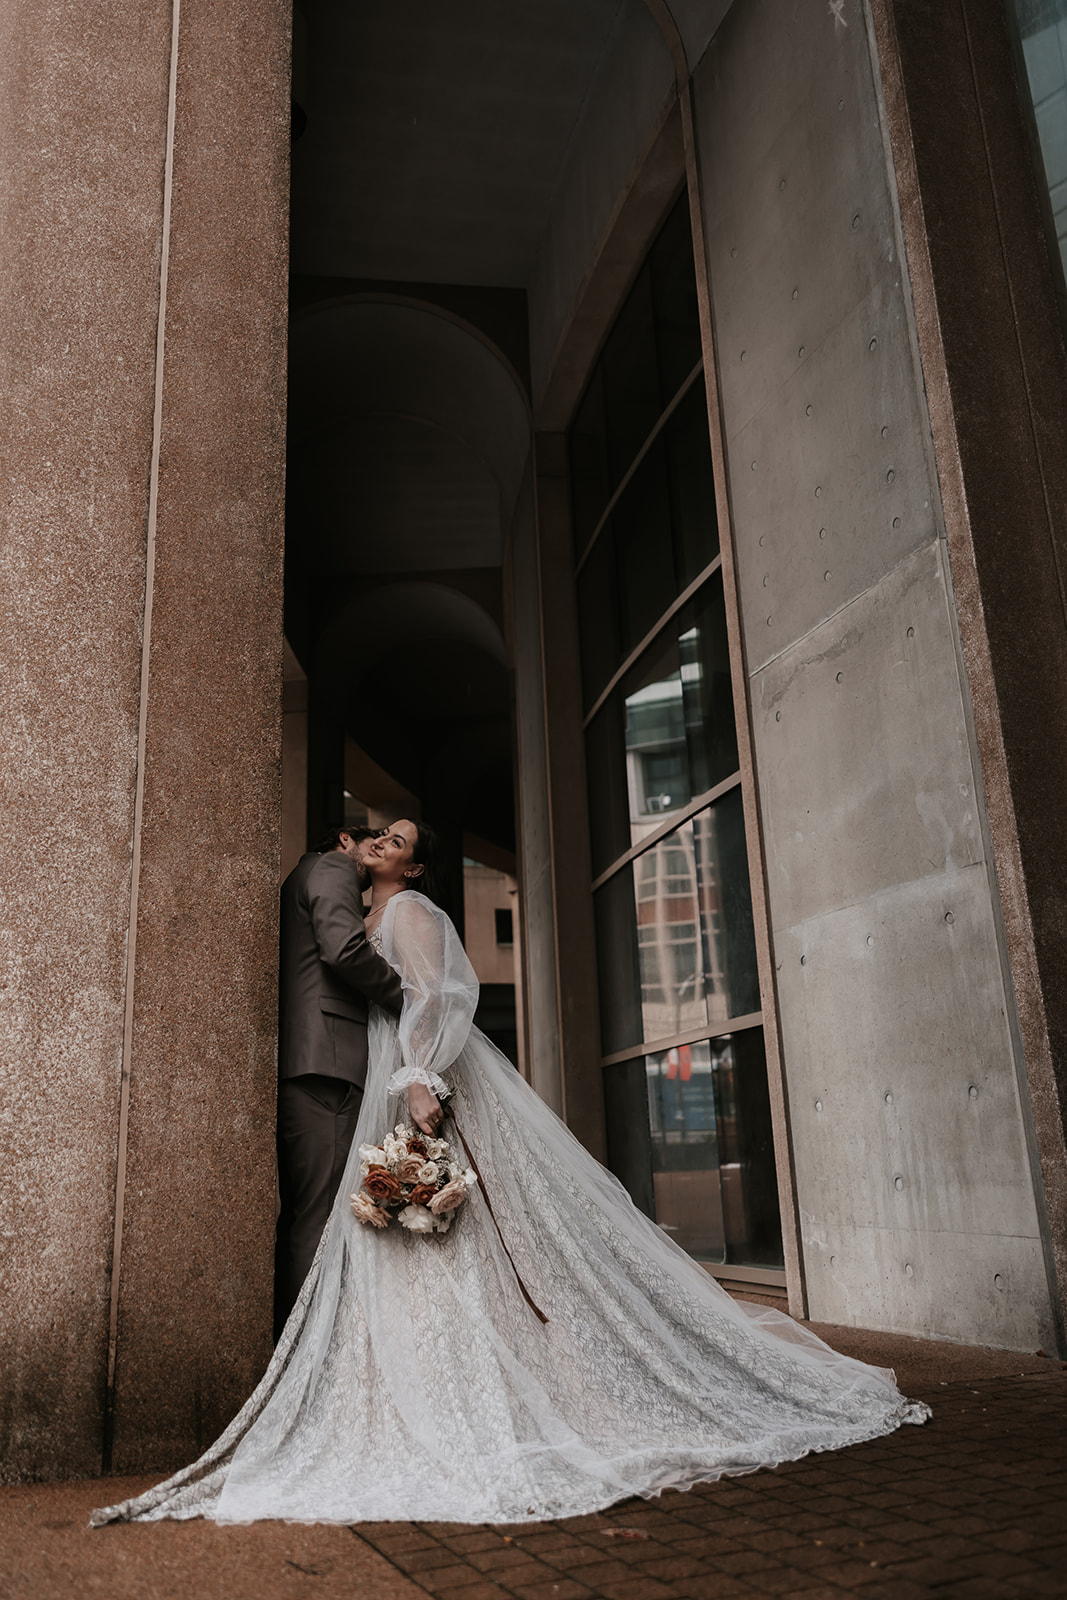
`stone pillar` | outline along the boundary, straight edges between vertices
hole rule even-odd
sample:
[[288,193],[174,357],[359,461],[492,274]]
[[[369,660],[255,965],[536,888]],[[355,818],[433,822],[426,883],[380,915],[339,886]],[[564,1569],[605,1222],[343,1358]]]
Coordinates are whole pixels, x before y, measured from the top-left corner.
[[7,979],[3,1269],[5,1398],[0,1470],[6,1477],[96,1474],[109,1454],[117,1470],[162,1469],[193,1456],[243,1400],[269,1351],[271,1268],[284,391],[289,7],[272,0],[158,0],[135,5],[28,1],[0,23],[0,281],[3,291],[0,469],[6,527],[4,718],[10,740],[0,872]]

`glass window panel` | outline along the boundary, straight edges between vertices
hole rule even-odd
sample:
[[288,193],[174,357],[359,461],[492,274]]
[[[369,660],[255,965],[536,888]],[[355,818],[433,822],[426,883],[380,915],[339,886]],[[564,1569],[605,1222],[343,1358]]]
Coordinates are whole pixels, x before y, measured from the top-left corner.
[[710,1041],[710,1053],[714,1082],[723,1214],[729,1261],[739,1265],[778,1267],[783,1265],[782,1237],[767,1076],[762,1029],[754,1028]]
[[721,574],[716,574],[681,614],[678,632],[679,668],[683,694],[686,737],[692,794],[699,794],[716,785],[737,770],[739,764],[725,607]]
[[644,657],[612,699],[625,707],[626,780],[628,784],[630,833],[626,846],[635,845],[689,803],[691,792],[679,644],[674,627]]
[[629,1192],[636,1206],[648,1216],[654,1216],[654,1194],[645,1065],[643,1056],[630,1061],[604,1068],[604,1081],[608,1166]]
[[620,482],[656,423],[665,402],[659,383],[651,277],[647,264],[641,270],[605,344],[600,363],[603,385],[609,476],[613,488]]
[[602,1053],[609,1054],[627,1048],[641,1039],[641,976],[639,963],[633,873],[628,864],[593,896],[598,964]]
[[614,561],[610,528],[605,528],[577,579],[577,593],[579,617],[579,640],[584,704],[586,711],[593,704],[618,666],[622,654],[618,629]]
[[724,1262],[726,1246],[715,1089],[710,1046],[704,1041],[645,1057],[655,1221],[697,1260]]
[[621,869],[594,895],[603,1051],[607,1055],[645,1040],[662,1039],[703,1026],[707,1022],[700,917],[701,890],[692,827],[689,822],[649,850],[648,856]]
[[575,559],[582,555],[610,497],[607,452],[606,427],[603,405],[603,385],[600,366],[595,369],[570,433],[570,461]]
[[1045,205],[1045,222],[1060,308],[1067,330],[1067,0],[1008,0],[1009,23],[1014,32],[1017,55],[1021,55],[1021,87],[1032,108],[1032,126],[1039,183]]
[[695,381],[670,420],[664,432],[671,502],[671,512],[675,557],[679,586],[685,588],[720,552],[705,386],[702,377]]
[[652,293],[662,392],[665,404],[675,393],[702,355],[698,305],[688,198],[684,191],[654,243],[650,255]]
[[[736,772],[738,758],[721,576],[715,573],[695,599],[676,615],[611,696],[625,704],[626,768],[630,810],[630,844],[634,846],[692,799]],[[612,728],[617,737],[618,722],[613,719]]]
[[741,791],[737,786],[692,820],[693,847],[700,888],[700,917],[703,973],[709,1014],[713,1024],[761,1010]]
[[612,512],[611,531],[614,542],[620,607],[621,640],[624,653],[636,647],[674,601],[678,588],[675,574],[670,515],[670,494],[663,440],[656,439]]

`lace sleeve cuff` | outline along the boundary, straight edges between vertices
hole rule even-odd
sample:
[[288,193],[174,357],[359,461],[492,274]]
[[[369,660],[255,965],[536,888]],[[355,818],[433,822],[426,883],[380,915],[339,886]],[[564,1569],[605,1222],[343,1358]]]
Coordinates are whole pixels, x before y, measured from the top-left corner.
[[437,1073],[429,1072],[420,1067],[405,1065],[393,1074],[388,1085],[388,1094],[397,1095],[405,1092],[415,1083],[424,1084],[436,1095],[448,1094],[449,1086]]

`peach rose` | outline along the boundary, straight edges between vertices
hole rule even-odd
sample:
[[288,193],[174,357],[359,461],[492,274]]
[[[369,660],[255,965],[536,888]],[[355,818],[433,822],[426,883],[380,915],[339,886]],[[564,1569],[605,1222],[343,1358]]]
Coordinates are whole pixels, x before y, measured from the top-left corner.
[[396,1174],[402,1183],[411,1183],[416,1181],[423,1164],[422,1158],[417,1155],[409,1155],[398,1163]]
[[364,1187],[373,1200],[380,1203],[395,1199],[400,1193],[400,1184],[395,1176],[382,1166],[376,1165],[370,1167],[364,1178]]
[[374,1204],[366,1194],[360,1192],[350,1197],[351,1210],[354,1217],[363,1224],[369,1223],[376,1227],[381,1228],[388,1226],[390,1219],[389,1214]]
[[437,1215],[454,1210],[465,1200],[467,1193],[467,1184],[461,1176],[452,1180],[437,1193],[430,1202],[430,1209],[433,1214]]

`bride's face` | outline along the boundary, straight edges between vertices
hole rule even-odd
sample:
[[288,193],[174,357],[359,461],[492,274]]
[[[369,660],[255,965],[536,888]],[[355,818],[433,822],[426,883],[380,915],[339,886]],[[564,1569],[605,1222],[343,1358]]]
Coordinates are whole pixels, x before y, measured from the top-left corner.
[[416,881],[422,874],[422,866],[413,862],[413,854],[418,838],[416,823],[403,818],[370,843],[366,858],[366,865],[375,884],[385,885],[398,884],[403,888],[417,887]]

